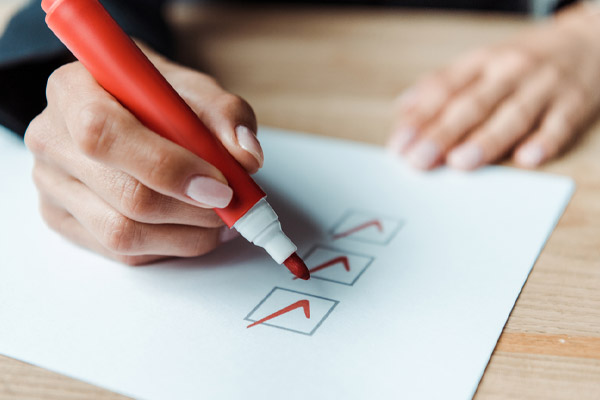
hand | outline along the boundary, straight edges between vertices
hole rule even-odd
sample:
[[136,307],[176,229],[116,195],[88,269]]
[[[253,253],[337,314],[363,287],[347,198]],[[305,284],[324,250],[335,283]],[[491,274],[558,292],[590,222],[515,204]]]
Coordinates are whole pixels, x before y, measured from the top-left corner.
[[399,98],[393,133],[388,144],[394,152],[404,154],[412,165],[421,169],[432,169],[445,161],[451,167],[469,170],[497,161],[512,152],[515,162],[522,167],[535,167],[553,158],[563,151],[595,114],[600,107],[600,15],[581,6],[566,12],[555,20],[533,29],[509,42],[472,52],[425,78]]
[[[131,265],[146,263],[170,256],[190,257],[209,252],[222,242],[231,238],[235,231],[229,231],[212,209],[225,207],[231,200],[232,192],[221,172],[189,151],[150,131],[97,84],[93,78],[78,61],[64,66],[53,73],[47,84],[48,107],[30,123],[24,139],[35,157],[33,176],[39,192],[41,214],[49,226],[77,244]],[[210,77],[172,63],[146,49],[151,60],[235,158],[251,173],[257,171],[263,164],[263,154],[255,135],[257,126],[253,111],[245,101],[226,92]]]

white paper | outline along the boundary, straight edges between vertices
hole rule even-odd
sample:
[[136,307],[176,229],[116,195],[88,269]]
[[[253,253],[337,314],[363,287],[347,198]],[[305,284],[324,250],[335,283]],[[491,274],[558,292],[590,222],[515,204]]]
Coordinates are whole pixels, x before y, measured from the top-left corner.
[[[318,268],[309,282],[295,280],[285,268],[275,265],[263,251],[238,238],[205,257],[171,261],[145,267],[126,267],[74,246],[46,228],[37,213],[37,196],[30,180],[31,158],[21,144],[5,135],[0,141],[2,195],[0,199],[0,353],[137,398],[154,399],[341,399],[467,399],[473,395],[506,320],[537,257],[569,199],[574,186],[568,178],[493,166],[470,174],[441,169],[428,174],[414,172],[375,147],[305,135],[285,133],[264,128],[260,134],[266,157],[265,168],[257,175],[287,234],[294,240],[311,268]],[[291,306],[289,311],[248,328],[251,324]]]

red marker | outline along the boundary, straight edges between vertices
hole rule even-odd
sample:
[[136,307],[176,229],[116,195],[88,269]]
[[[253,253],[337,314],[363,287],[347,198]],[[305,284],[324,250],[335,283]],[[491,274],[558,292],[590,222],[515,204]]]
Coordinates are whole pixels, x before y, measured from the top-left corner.
[[234,228],[249,241],[264,248],[277,263],[286,265],[294,274],[302,279],[309,279],[310,274],[305,264],[296,253],[297,248],[283,232],[277,216],[265,199],[266,195],[250,176],[203,124],[197,116],[136,45],[122,30],[97,0],[42,0],[42,7],[46,13],[46,24],[88,70],[100,85],[130,111],[146,126],[158,134],[193,152],[216,167],[223,173],[234,193],[231,203],[226,208],[214,210],[230,228]]

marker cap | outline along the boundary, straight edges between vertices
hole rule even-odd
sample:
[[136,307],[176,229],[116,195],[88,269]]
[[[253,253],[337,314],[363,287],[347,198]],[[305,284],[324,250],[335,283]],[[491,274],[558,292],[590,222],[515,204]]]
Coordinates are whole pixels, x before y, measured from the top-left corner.
[[282,230],[281,225],[276,214],[264,197],[258,202],[241,218],[232,226],[245,238],[256,245],[264,248],[267,252],[278,264],[282,264],[286,259],[296,252],[297,248]]

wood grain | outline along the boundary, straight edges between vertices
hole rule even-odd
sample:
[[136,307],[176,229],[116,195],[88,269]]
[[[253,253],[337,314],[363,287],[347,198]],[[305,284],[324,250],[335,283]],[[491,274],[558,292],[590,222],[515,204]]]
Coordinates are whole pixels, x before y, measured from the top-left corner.
[[[500,40],[525,28],[531,21],[509,16],[405,11],[391,8],[336,8],[311,6],[258,8],[193,6],[180,4],[170,8],[169,17],[177,23],[176,34],[184,61],[214,75],[230,90],[243,96],[252,104],[262,124],[383,145],[388,134],[392,99],[422,74],[439,66],[465,50]],[[599,399],[600,393],[600,128],[598,124],[588,130],[569,153],[540,170],[572,176],[577,184],[576,193],[538,260],[507,323],[476,394],[476,399]],[[123,397],[48,371],[0,356],[0,399],[119,399]],[[1,3],[0,20],[10,7]]]
[[534,334],[528,333],[513,333],[505,332],[501,337],[496,347],[496,351],[500,352],[547,355],[583,358],[600,360],[600,337],[589,337],[565,335]]

